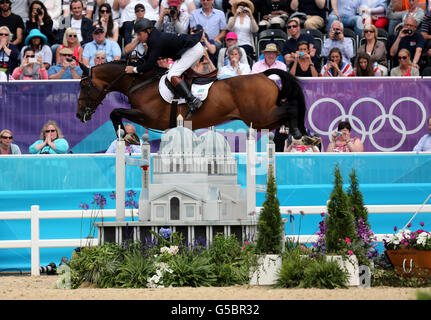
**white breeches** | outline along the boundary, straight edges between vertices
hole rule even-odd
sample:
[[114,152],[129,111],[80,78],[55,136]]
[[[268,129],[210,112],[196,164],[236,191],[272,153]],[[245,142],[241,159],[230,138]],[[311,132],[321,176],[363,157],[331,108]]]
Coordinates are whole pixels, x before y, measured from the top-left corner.
[[190,48],[182,54],[181,58],[175,61],[173,65],[170,68],[167,75],[167,79],[171,82],[171,77],[174,76],[180,77],[184,72],[203,56],[204,52],[204,48],[199,41],[196,45]]

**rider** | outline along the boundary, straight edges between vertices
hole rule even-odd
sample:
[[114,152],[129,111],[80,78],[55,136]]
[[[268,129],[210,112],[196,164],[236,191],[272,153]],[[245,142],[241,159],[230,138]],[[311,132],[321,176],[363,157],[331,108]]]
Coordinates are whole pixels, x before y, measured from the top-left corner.
[[143,73],[151,69],[156,65],[159,58],[171,58],[176,60],[169,70],[166,78],[171,82],[181,96],[186,99],[189,109],[186,115],[186,119],[190,117],[202,104],[201,100],[193,96],[185,82],[181,77],[182,73],[184,72],[203,56],[204,52],[204,48],[200,42],[202,35],[199,33],[191,35],[187,34],[178,34],[161,32],[154,27],[154,22],[142,17],[135,25],[134,30],[140,42],[147,43],[148,48],[146,61],[135,67],[129,66],[125,68],[126,73]]

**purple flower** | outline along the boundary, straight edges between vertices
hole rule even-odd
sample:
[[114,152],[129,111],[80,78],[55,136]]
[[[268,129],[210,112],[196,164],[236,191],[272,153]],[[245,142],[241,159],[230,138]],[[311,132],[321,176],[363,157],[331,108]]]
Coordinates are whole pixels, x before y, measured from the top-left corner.
[[80,208],[84,210],[88,210],[89,209],[89,205],[85,203],[81,203],[79,206],[79,208]]
[[127,196],[127,197],[131,198],[136,196],[136,191],[132,190],[128,190],[126,194]]
[[106,199],[102,194],[98,193],[97,193],[93,195],[95,196],[94,197],[92,203],[93,205],[94,203],[102,208],[105,206],[106,206]]
[[109,196],[112,200],[115,200],[116,198],[116,192],[114,191],[112,191]]

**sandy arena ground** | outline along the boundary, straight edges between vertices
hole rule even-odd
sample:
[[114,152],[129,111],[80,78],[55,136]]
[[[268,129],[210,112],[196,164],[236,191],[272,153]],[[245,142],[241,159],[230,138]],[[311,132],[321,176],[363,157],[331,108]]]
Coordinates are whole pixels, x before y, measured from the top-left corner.
[[356,288],[328,290],[324,289],[273,289],[266,287],[233,286],[229,287],[171,288],[143,289],[109,289],[81,288],[73,290],[55,289],[57,276],[46,276],[9,275],[0,277],[0,300],[39,300],[42,296],[44,300],[415,300],[417,291],[423,290],[431,293],[431,288],[426,289],[378,287],[374,288]]

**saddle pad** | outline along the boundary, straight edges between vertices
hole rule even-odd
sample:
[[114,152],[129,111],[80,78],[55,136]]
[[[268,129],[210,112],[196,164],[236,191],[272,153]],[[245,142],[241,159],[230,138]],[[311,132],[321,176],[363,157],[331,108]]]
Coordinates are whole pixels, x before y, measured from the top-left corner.
[[[193,95],[203,101],[207,98],[208,92],[213,82],[210,83],[202,85],[198,84],[192,84],[191,91]],[[171,104],[174,98],[174,95],[170,89],[166,86],[165,81],[167,75],[163,75],[159,82],[159,90],[160,94],[165,101]],[[180,98],[179,100],[178,98],[178,104],[185,104],[186,102],[184,98]]]

